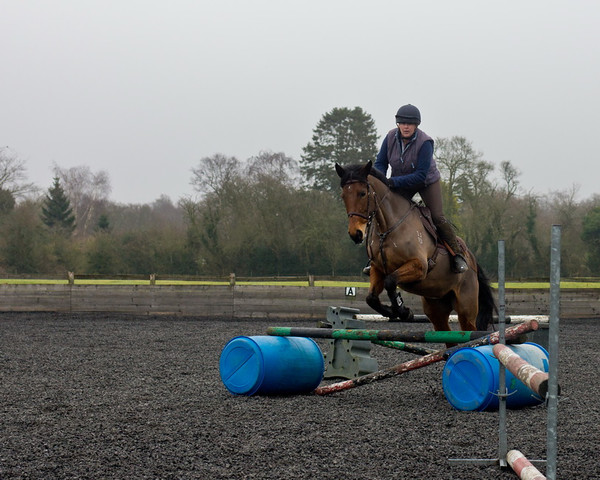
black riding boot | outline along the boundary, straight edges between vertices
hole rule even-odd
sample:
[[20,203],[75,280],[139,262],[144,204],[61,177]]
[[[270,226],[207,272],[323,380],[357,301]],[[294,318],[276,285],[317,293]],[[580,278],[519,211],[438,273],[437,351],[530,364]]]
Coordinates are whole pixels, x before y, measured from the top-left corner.
[[451,251],[449,252],[452,256],[451,268],[454,273],[464,273],[469,269],[462,249],[457,240],[453,226],[446,220],[435,224],[436,226],[439,237],[450,247]]
[[366,266],[363,268],[362,273],[367,276],[370,276],[371,262],[370,260],[369,260]]

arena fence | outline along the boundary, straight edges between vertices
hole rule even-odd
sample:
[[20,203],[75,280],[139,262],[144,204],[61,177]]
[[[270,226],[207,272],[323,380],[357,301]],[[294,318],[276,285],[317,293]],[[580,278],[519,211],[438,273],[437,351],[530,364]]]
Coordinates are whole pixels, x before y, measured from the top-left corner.
[[[193,316],[204,318],[227,318],[238,319],[261,318],[321,319],[330,305],[341,305],[358,309],[363,313],[375,313],[364,303],[368,288],[358,287],[280,286],[222,285],[92,285],[70,284],[0,284],[0,312],[31,312],[35,311],[72,313],[87,312],[110,312],[140,315],[170,315]],[[600,289],[589,288],[585,289],[561,289],[560,314],[562,318],[589,318],[600,317]],[[506,289],[507,315],[547,315],[550,308],[550,293],[548,289]],[[420,298],[409,294],[403,294],[406,305],[418,314],[422,313]]]

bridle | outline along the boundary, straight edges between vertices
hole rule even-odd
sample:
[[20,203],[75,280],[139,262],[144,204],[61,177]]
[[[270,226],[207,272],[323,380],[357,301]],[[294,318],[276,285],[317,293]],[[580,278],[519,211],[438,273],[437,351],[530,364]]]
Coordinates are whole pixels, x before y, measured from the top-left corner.
[[[371,222],[378,209],[379,209],[377,196],[375,192],[368,181],[356,180],[350,180],[343,184],[342,188],[348,185],[356,183],[366,183],[367,187],[367,215],[359,212],[348,212],[347,214],[348,218],[355,216],[365,219],[368,223],[369,226]],[[372,194],[375,199],[375,205],[376,207],[373,211],[369,212],[370,200]]]
[[[373,233],[373,221],[377,212],[381,210],[381,206],[383,201],[391,191],[389,189],[381,199],[378,198],[377,194],[368,181],[360,180],[351,180],[344,183],[342,187],[354,183],[366,183],[367,187],[367,205],[366,214],[359,212],[347,212],[348,218],[355,216],[365,219],[367,222],[366,232],[367,232],[365,240],[366,241],[367,249],[371,251],[368,258],[373,259],[372,250],[369,247],[369,239]],[[387,276],[387,261],[384,248],[384,243],[387,237],[400,225],[404,222],[411,212],[416,206],[416,202],[409,202],[410,205],[407,211],[390,227],[386,231],[376,234],[379,238],[379,249],[384,271]],[[369,212],[371,194],[374,198],[375,208]]]

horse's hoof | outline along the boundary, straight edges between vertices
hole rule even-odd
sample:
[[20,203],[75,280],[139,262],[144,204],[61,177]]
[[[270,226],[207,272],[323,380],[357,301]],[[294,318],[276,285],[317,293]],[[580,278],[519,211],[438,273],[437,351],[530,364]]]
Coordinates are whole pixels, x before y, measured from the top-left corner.
[[388,322],[400,322],[401,320],[400,318],[396,317],[389,317]]
[[414,320],[414,315],[412,311],[408,308],[406,307],[402,307],[401,310],[400,316],[400,320],[404,322],[413,322]]

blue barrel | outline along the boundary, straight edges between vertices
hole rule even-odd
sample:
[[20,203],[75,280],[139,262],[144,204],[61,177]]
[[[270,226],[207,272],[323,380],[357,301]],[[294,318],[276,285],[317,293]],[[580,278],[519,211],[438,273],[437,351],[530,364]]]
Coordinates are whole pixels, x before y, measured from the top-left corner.
[[240,336],[234,338],[227,343],[220,356],[220,376],[225,386],[231,393],[239,395],[308,393],[316,389],[322,380],[324,371],[324,359],[321,351],[315,341],[309,338],[268,336]]
[[[442,373],[442,379],[444,394],[452,406],[458,410],[471,411],[497,410],[499,405],[497,394],[499,390],[499,362],[493,354],[493,345],[487,345],[474,348],[465,347],[456,351],[447,361]],[[506,369],[507,408],[517,408],[539,404],[544,400]],[[548,372],[549,361],[547,352],[542,346],[528,342],[520,345],[510,345],[509,348],[530,364],[544,372]]]

